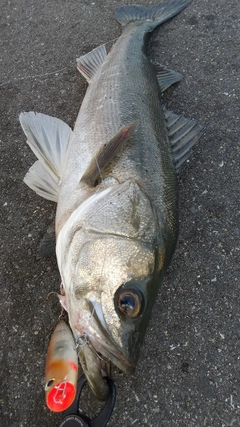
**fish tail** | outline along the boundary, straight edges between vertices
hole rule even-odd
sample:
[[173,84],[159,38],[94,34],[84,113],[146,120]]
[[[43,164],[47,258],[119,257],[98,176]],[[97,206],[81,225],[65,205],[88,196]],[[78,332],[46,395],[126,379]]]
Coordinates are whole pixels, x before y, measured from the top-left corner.
[[124,26],[130,22],[137,21],[148,22],[150,28],[148,29],[153,30],[157,26],[170,19],[179,13],[189,5],[193,0],[169,0],[169,1],[162,3],[158,5],[151,6],[133,5],[127,5],[118,7],[115,12],[117,21]]

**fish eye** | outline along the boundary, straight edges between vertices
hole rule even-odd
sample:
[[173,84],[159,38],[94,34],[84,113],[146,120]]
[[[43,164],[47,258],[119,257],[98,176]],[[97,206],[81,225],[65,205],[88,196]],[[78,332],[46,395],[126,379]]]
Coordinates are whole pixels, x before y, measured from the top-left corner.
[[54,378],[50,379],[50,380],[46,382],[45,387],[45,391],[47,391],[53,384],[55,380],[55,378]]
[[138,316],[142,308],[143,304],[143,297],[140,291],[134,288],[132,288],[122,287],[118,292],[116,301],[119,311],[127,317],[130,318],[134,318]]

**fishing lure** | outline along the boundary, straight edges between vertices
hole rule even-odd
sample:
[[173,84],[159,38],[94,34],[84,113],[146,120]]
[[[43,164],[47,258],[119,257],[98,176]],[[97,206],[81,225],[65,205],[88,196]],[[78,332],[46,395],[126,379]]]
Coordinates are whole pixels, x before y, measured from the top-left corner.
[[48,349],[46,360],[45,381],[46,403],[49,409],[55,412],[65,411],[73,402],[76,394],[78,375],[78,360],[75,342],[71,331],[68,325],[64,321],[60,321],[56,327],[51,338]]

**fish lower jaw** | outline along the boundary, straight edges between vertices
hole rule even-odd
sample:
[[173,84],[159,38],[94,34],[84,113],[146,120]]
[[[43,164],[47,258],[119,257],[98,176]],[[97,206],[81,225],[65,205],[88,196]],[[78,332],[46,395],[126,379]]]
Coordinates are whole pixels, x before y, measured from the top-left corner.
[[107,377],[111,379],[111,369],[112,365],[113,365],[125,373],[130,374],[134,372],[134,367],[127,362],[125,358],[121,357],[117,358],[115,354],[109,352],[109,350],[104,349],[100,352],[95,349],[90,342],[83,348],[82,348],[79,354],[79,359],[84,373],[87,379],[88,383],[94,394],[99,400],[104,401],[108,398],[109,390],[106,380]]
[[109,375],[108,372],[110,372],[110,366],[113,365],[117,367],[119,369],[126,374],[132,374],[135,370],[135,366],[131,363],[129,361],[123,354],[116,349],[111,347],[111,348],[108,347],[101,343],[102,344],[91,342],[91,346],[92,346],[96,355],[99,359],[101,362],[103,372],[106,372],[106,374]]

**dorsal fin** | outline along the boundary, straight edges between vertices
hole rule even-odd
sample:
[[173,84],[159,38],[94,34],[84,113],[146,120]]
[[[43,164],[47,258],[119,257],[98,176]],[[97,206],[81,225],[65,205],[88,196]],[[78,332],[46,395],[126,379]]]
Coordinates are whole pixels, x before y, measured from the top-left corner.
[[77,67],[81,74],[85,77],[88,82],[89,83],[93,77],[102,65],[106,58],[107,54],[106,50],[105,45],[101,45],[94,49],[90,52],[84,55],[77,59]]
[[190,155],[192,151],[192,146],[197,142],[201,135],[203,128],[202,126],[198,124],[195,120],[187,119],[185,117],[177,115],[170,111],[165,109],[165,116],[169,139],[171,146],[177,173],[183,163]]

